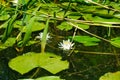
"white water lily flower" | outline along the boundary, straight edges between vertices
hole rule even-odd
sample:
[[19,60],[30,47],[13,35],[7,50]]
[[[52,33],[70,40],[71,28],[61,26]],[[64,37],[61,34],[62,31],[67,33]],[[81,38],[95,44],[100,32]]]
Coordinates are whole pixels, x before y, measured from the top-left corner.
[[70,43],[70,39],[66,40],[63,40],[62,44],[61,41],[59,45],[58,43],[59,47],[60,48],[64,50],[68,50],[72,49],[73,45],[75,44],[71,42]]
[[[36,39],[40,39],[41,40],[43,36],[43,35],[42,31],[40,34],[39,32],[39,36],[36,36]],[[51,38],[49,34],[50,33],[47,33],[46,40],[49,40]]]
[[9,1],[12,2],[14,6],[16,6],[18,2],[18,0],[13,0]]
[[93,2],[92,1],[92,0],[83,0],[87,3]]

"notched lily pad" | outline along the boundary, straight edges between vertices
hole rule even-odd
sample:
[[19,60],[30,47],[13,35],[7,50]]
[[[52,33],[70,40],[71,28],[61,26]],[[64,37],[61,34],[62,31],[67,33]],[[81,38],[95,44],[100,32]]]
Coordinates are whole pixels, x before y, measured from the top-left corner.
[[58,73],[59,72],[68,68],[69,66],[69,65],[68,61],[64,60],[66,61],[62,61],[60,56],[52,54],[53,53],[43,53],[45,54],[39,53],[30,52],[28,53],[27,53],[21,56],[19,56],[13,59],[9,62],[9,67],[16,71],[17,71],[22,74],[24,74],[28,72],[34,68],[39,67],[40,67],[54,74]]
[[69,66],[69,65],[68,61],[64,60],[66,61],[62,61],[60,56],[55,55],[50,53],[46,53],[45,55],[41,54],[40,56],[40,60],[39,61],[40,67],[41,67],[54,74],[58,73],[59,72],[68,68]]

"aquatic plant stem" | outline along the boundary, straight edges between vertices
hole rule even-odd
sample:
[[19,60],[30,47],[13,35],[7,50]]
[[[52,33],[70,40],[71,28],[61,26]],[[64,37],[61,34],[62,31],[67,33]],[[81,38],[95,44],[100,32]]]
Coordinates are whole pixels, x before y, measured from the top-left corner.
[[113,54],[114,52],[117,63],[117,66],[120,66],[120,62],[119,57],[117,54],[115,49],[113,49]]
[[35,72],[30,78],[34,78],[35,74],[36,76],[39,71],[40,71],[40,67],[38,67]]
[[45,52],[46,40],[48,30],[49,24],[49,17],[46,22],[46,24],[43,34],[41,42],[41,53],[44,53]]

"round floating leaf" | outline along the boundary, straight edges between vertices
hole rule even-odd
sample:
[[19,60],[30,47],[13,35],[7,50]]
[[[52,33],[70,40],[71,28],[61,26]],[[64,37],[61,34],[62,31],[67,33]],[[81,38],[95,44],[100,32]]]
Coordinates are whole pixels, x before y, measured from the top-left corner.
[[[36,31],[40,31],[40,30],[44,29],[45,25],[43,22],[34,21],[33,25],[32,26],[32,32]],[[22,26],[22,21],[17,21],[14,23],[14,27],[17,28],[22,29],[22,27],[25,27],[25,29],[21,32],[26,32],[27,31],[26,27],[24,26]]]
[[[23,0],[18,0],[19,2],[19,4],[23,4],[23,5],[27,4],[30,0],[26,0],[22,1]],[[13,3],[14,3],[14,2],[13,1]]]
[[15,42],[16,38],[8,38],[6,42],[4,43],[0,43],[0,49],[4,49],[8,47],[13,46],[13,45]]
[[120,37],[118,37],[111,39],[111,42],[110,43],[114,46],[120,48]]
[[88,36],[75,36],[73,40],[79,42],[79,43],[83,43],[84,46],[94,46],[99,44],[97,43],[101,41],[97,38]]
[[[92,14],[84,14],[84,16],[83,16],[85,20],[93,21],[94,23],[93,22],[94,25],[98,24],[102,26],[109,27],[111,27],[113,25],[108,23],[107,24],[103,23],[105,24],[102,23],[101,25],[101,22],[120,22],[120,20],[116,18],[112,18],[111,16],[110,19],[108,14],[108,18],[107,18],[96,16],[93,17]],[[107,15],[106,13],[105,16]]]
[[28,72],[34,68],[38,67],[38,61],[39,57],[38,59],[39,55],[40,54],[36,54],[32,52],[30,52],[21,56],[19,56],[13,59],[9,62],[9,67],[18,72],[22,74],[24,74]]
[[[96,17],[93,17],[93,21],[106,22],[120,22],[120,20],[116,18],[109,18],[111,19],[103,18],[98,16],[94,16]],[[109,25],[111,26],[110,23]]]
[[115,14],[114,16],[118,18],[120,18],[120,14]]
[[110,7],[111,5],[114,9],[118,9],[119,11],[120,7],[118,4],[119,3],[114,2],[110,2],[109,5]]
[[42,77],[35,79],[17,79],[20,80],[64,80],[59,78],[61,77],[57,76],[44,76],[46,77]]
[[43,29],[44,29],[45,25],[44,23],[40,22],[36,22],[38,21],[34,22],[33,26],[34,25],[32,28],[32,31],[39,31]]
[[16,20],[13,25],[15,29],[16,28],[22,29],[20,28],[24,27],[22,25],[22,21],[18,20]]
[[27,41],[29,42],[25,45],[28,46],[32,45],[38,42],[34,40],[29,40],[31,41]]
[[54,74],[58,73],[59,72],[68,68],[69,66],[69,65],[68,61],[64,60],[66,61],[62,61],[60,56],[49,53],[45,53],[47,54],[40,54],[40,58],[39,63],[40,67],[41,67]]
[[67,16],[68,18],[73,19],[79,19],[82,15],[80,13],[76,12],[70,12]]
[[10,15],[1,15],[0,17],[0,21],[3,21],[9,19]]
[[94,46],[98,45],[98,43],[92,42],[88,42],[86,43],[87,42],[83,43],[85,47],[86,46]]
[[9,62],[9,67],[16,71],[17,71],[22,74],[24,74],[28,72],[34,68],[39,67],[40,67],[54,74],[55,74],[63,70],[68,68],[69,66],[69,65],[68,61],[64,60],[66,61],[62,61],[60,56],[52,54],[53,53],[44,53],[46,54],[39,53],[39,54],[32,52],[28,52],[30,53],[27,53],[21,56],[19,56],[13,59]]
[[118,71],[113,73],[109,72],[100,77],[99,80],[120,80],[120,71]]
[[57,76],[47,76],[45,77],[41,77],[34,80],[61,80],[63,80],[59,78],[61,77]]
[[67,22],[62,22],[61,24],[57,26],[58,29],[67,31],[72,29],[72,26],[66,23]]
[[92,14],[84,14],[83,16],[85,20],[91,20],[92,22]]
[[79,27],[83,29],[89,29],[89,25],[83,24],[78,24]]

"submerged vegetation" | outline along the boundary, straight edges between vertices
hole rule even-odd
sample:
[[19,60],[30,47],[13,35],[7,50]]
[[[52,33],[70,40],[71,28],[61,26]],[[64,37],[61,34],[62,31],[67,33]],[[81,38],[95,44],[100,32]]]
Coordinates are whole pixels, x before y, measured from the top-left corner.
[[119,60],[120,54],[120,32],[120,1],[118,0],[1,0],[0,3],[0,79],[3,80],[43,80],[120,80],[120,58]]

